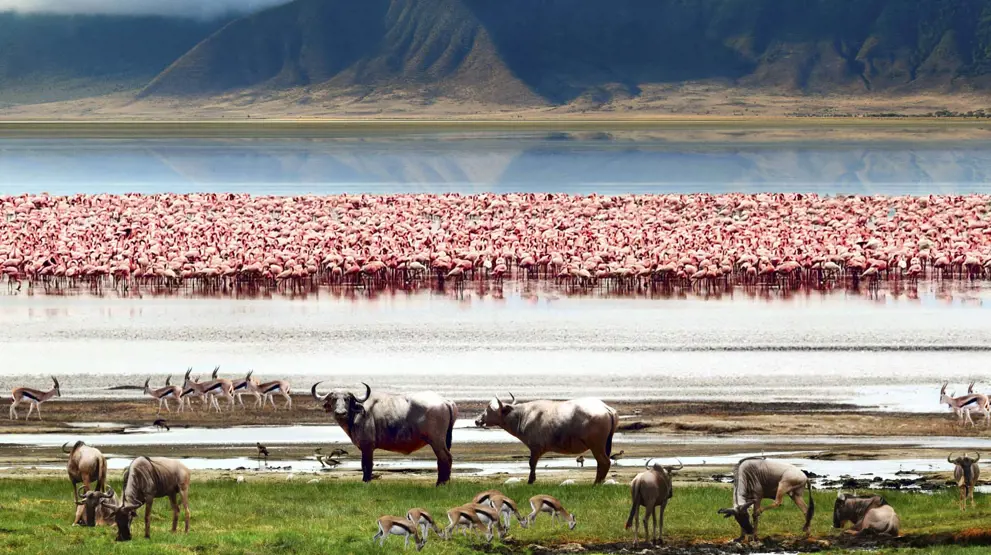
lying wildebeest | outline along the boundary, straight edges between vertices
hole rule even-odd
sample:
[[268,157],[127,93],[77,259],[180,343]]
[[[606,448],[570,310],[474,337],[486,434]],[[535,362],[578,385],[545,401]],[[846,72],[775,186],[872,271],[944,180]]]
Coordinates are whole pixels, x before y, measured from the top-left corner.
[[857,534],[864,533],[872,533],[897,536],[900,528],[900,520],[892,507],[880,496],[857,496],[847,495],[839,492],[834,507],[833,518],[834,528],[841,528],[846,522],[850,522],[854,525],[848,532]]
[[[679,460],[679,466],[666,466],[656,463],[651,467],[651,460],[647,461],[645,467],[649,471],[640,473],[631,481],[632,505],[628,519],[625,526],[627,530],[634,525],[634,548],[638,544],[639,510],[642,505],[645,509],[643,523],[647,539],[656,543],[663,543],[662,539],[664,514],[668,501],[673,495],[672,472],[683,468]],[[651,537],[647,519],[653,519],[654,532]],[[661,515],[658,521],[657,511]]]
[[123,478],[123,488],[120,505],[114,508],[113,515],[118,528],[117,541],[131,541],[130,523],[137,514],[137,509],[145,504],[145,538],[150,538],[150,520],[153,501],[157,498],[168,497],[173,511],[172,532],[176,533],[179,515],[179,505],[176,496],[181,496],[185,514],[185,532],[189,533],[190,515],[188,500],[188,492],[190,481],[190,470],[178,460],[159,457],[146,457],[142,456],[135,459],[125,471]]
[[530,449],[528,484],[535,482],[536,467],[541,456],[549,452],[568,454],[578,454],[590,450],[597,461],[596,484],[601,483],[607,475],[611,464],[612,439],[617,427],[617,412],[598,399],[588,398],[565,401],[540,400],[517,404],[514,396],[510,392],[511,404],[505,404],[496,396],[475,421],[477,426],[498,426],[524,443]]
[[91,526],[114,524],[114,512],[117,506],[114,489],[108,487],[106,493],[98,490],[84,491],[81,485],[79,491],[81,501],[76,502],[76,512],[74,525]]
[[954,472],[954,478],[960,490],[960,496],[961,510],[965,510],[968,496],[970,498],[972,506],[976,506],[974,499],[974,490],[977,482],[980,476],[980,466],[977,464],[980,459],[980,453],[975,453],[977,458],[970,458],[965,452],[963,456],[954,458],[952,453],[949,453],[947,461],[955,465]]
[[[67,451],[68,442],[62,445],[62,452],[69,454],[66,469],[73,488],[74,502],[78,503],[81,493],[94,489],[102,492],[106,485],[107,466],[105,457],[98,449],[88,446],[82,441],[78,441]],[[80,483],[84,489],[78,489]],[[96,487],[92,487],[95,481]]]
[[365,398],[359,399],[352,393],[342,390],[335,390],[322,397],[317,394],[318,383],[312,386],[311,393],[314,399],[323,403],[324,410],[331,414],[362,454],[363,481],[367,482],[372,479],[374,449],[378,449],[405,454],[410,454],[429,444],[437,458],[438,473],[437,486],[449,482],[453,460],[450,452],[453,430],[457,416],[457,405],[432,392],[413,393],[402,395],[378,394],[372,395],[370,387],[363,383],[366,388]]
[[[757,540],[759,515],[764,511],[780,507],[785,496],[789,496],[803,513],[806,519],[803,531],[808,534],[815,507],[812,495],[811,482],[806,472],[792,465],[759,457],[749,457],[741,460],[734,468],[733,507],[717,510],[726,518],[734,516],[741,528],[741,534],[737,541],[743,541],[748,534]],[[765,509],[761,508],[760,504],[763,499],[774,499],[774,503]],[[807,506],[802,498],[802,489],[809,489],[809,502]],[[752,523],[746,511],[753,506],[753,518]]]

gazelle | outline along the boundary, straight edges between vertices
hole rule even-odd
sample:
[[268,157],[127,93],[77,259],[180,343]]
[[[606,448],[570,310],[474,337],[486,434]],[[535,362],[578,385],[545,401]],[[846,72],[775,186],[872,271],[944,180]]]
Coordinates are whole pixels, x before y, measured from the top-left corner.
[[233,382],[233,392],[242,408],[244,408],[243,396],[250,394],[256,398],[255,407],[262,405],[262,396],[257,389],[259,382],[257,379],[252,377],[253,369],[244,378]]
[[969,413],[974,412],[983,413],[985,417],[985,422],[987,426],[991,426],[991,406],[989,406],[989,398],[985,395],[972,393],[974,384],[972,382],[968,390],[968,394],[960,397],[954,397],[945,393],[949,382],[944,382],[940,391],[940,403],[948,405],[959,418],[961,425],[968,423],[976,427]]
[[442,536],[443,534],[442,530],[438,527],[429,512],[421,508],[415,508],[409,510],[407,513],[407,519],[413,522],[420,527],[421,533],[425,541],[428,537],[431,528],[438,536]]
[[214,407],[217,412],[222,412],[215,396],[210,393],[213,390],[220,390],[224,385],[216,381],[200,382],[190,377],[191,367],[185,372],[182,397],[187,399],[191,407],[191,397],[199,396],[204,398],[204,408]]
[[276,380],[263,383],[259,383],[255,380],[249,381],[247,387],[250,391],[262,396],[261,403],[263,409],[266,402],[270,401],[274,409],[276,409],[274,395],[278,393],[285,399],[285,403],[284,407],[288,410],[292,409],[291,387],[288,381],[282,380]]
[[373,536],[372,541],[379,540],[379,545],[384,546],[385,541],[389,535],[399,535],[404,537],[404,549],[408,548],[408,543],[410,536],[414,537],[416,547],[417,551],[421,550],[425,544],[426,540],[420,533],[417,525],[409,519],[392,516],[382,516],[377,521],[379,531]]
[[548,495],[537,495],[530,498],[529,502],[533,511],[526,517],[528,525],[532,524],[538,514],[544,512],[550,514],[552,521],[559,519],[563,522],[567,523],[569,529],[573,530],[577,524],[576,517],[565,509],[560,501],[553,497]]
[[219,366],[216,366],[212,372],[210,381],[206,383],[212,386],[217,384],[221,387],[211,387],[207,390],[207,394],[215,397],[223,396],[229,400],[229,407],[233,410],[235,405],[234,392],[234,385],[232,381],[227,379],[218,377]]
[[18,419],[16,408],[18,404],[25,400],[30,404],[28,413],[25,419],[29,419],[30,415],[32,411],[37,411],[38,419],[41,420],[40,409],[40,404],[54,397],[61,397],[59,381],[52,375],[53,387],[50,391],[43,391],[35,389],[20,387],[13,389],[12,394],[12,403],[9,409],[9,415],[11,419]]
[[511,499],[499,493],[495,493],[490,495],[483,503],[497,510],[504,523],[503,528],[508,532],[513,517],[515,517],[522,528],[525,528],[529,525],[527,519],[519,513],[516,503]]
[[160,414],[162,406],[166,408],[167,412],[172,413],[168,401],[171,398],[176,399],[179,405],[177,410],[181,411],[183,402],[181,394],[182,390],[180,387],[171,385],[171,376],[167,377],[164,387],[152,390],[149,385],[150,378],[147,379],[144,385],[144,393],[159,401],[157,414]]

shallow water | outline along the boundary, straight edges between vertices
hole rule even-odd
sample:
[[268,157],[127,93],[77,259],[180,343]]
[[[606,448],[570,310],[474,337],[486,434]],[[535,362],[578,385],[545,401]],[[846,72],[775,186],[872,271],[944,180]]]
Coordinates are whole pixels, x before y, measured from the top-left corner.
[[64,397],[140,397],[137,391],[106,391],[111,385],[140,385],[148,375],[156,387],[170,374],[177,380],[190,365],[195,374],[206,375],[218,364],[224,377],[242,377],[250,368],[262,379],[289,377],[297,392],[305,392],[315,380],[327,381],[325,387],[358,387],[363,380],[379,391],[435,390],[455,399],[486,399],[513,391],[519,398],[596,396],[608,399],[696,399],[744,401],[839,402],[896,411],[946,412],[938,403],[939,382],[951,380],[950,391],[962,395],[970,378],[980,381],[991,344],[988,290],[967,287],[951,289],[922,284],[913,296],[888,292],[870,295],[842,291],[801,293],[784,298],[737,291],[714,300],[692,295],[658,298],[568,297],[552,290],[509,287],[498,295],[468,290],[460,294],[421,292],[366,296],[330,291],[301,300],[283,298],[243,299],[27,295],[0,296],[0,348],[9,364],[0,365],[0,390],[22,385],[47,388],[49,375],[59,375]]
[[303,194],[430,192],[525,192],[612,193],[800,191],[827,194],[957,194],[986,191],[991,180],[991,150],[983,143],[942,144],[822,143],[760,145],[679,143],[677,136],[659,138],[641,134],[478,133],[470,134],[423,134],[390,139],[369,137],[316,140],[0,140],[0,194],[46,191],[53,194],[142,192],[243,192],[286,195]]

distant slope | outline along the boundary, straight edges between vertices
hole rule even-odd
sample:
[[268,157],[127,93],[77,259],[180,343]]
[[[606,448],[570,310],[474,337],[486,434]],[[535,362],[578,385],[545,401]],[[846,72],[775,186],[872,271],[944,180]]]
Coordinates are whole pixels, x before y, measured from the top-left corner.
[[173,61],[221,26],[224,22],[202,22],[185,19],[149,17],[26,15],[5,12],[0,14],[0,104],[62,100],[142,87]]
[[486,29],[462,0],[299,0],[232,22],[186,54],[149,84],[141,95],[206,95],[247,88],[326,87],[336,88],[431,87],[431,94],[509,103],[524,103],[540,100],[512,75],[501,59]]
[[211,95],[240,90],[274,90],[303,87],[334,91],[393,88],[411,90],[424,97],[445,96],[511,104],[540,103],[561,104],[581,100],[596,104],[620,97],[635,97],[648,85],[702,82],[759,88],[780,93],[844,93],[972,90],[991,84],[991,0],[361,0],[299,0],[236,20],[184,55],[148,85],[143,96]]

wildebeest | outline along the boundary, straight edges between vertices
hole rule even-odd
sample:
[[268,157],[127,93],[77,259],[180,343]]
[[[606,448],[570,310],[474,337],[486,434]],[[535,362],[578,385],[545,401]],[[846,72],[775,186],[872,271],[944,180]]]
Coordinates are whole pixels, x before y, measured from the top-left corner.
[[535,482],[537,461],[546,453],[579,454],[589,449],[597,461],[596,484],[601,483],[607,476],[611,463],[612,440],[617,428],[618,419],[616,411],[598,399],[586,398],[567,401],[540,400],[517,404],[511,393],[512,402],[506,405],[496,396],[474,422],[479,426],[498,426],[520,440],[530,451],[528,484]]
[[190,481],[190,470],[178,460],[159,457],[146,457],[142,456],[135,459],[125,471],[123,478],[123,488],[120,505],[116,507],[113,514],[118,530],[117,541],[127,541],[131,540],[130,523],[137,514],[138,507],[145,506],[145,538],[150,538],[150,521],[153,501],[157,498],[168,497],[173,510],[172,532],[176,533],[179,515],[179,505],[177,497],[181,496],[185,514],[185,532],[189,533],[190,515],[188,499],[188,492]]
[[[640,473],[631,481],[632,504],[629,516],[625,526],[627,530],[634,525],[634,546],[638,544],[639,512],[641,505],[645,508],[643,523],[646,537],[650,540],[662,543],[664,514],[668,501],[673,495],[672,472],[683,468],[679,460],[679,466],[666,466],[656,463],[651,467],[649,459],[644,467],[649,470]],[[653,528],[654,532],[651,537],[647,519],[653,519]]]
[[[733,507],[717,510],[726,518],[734,516],[741,528],[741,534],[737,541],[743,541],[748,534],[757,540],[759,515],[764,511],[780,507],[785,496],[789,496],[803,513],[806,518],[803,531],[808,534],[815,507],[809,478],[806,472],[792,465],[759,457],[749,457],[741,460],[734,468]],[[774,503],[765,509],[761,508],[760,504],[763,499],[774,499]],[[807,506],[802,497],[802,489],[807,489],[809,493],[809,502]],[[753,506],[753,518],[752,523],[747,511]]]
[[117,504],[114,490],[108,487],[106,492],[100,490],[82,491],[81,485],[79,493],[82,500],[76,502],[76,512],[74,525],[91,526],[114,524],[114,514]]
[[880,496],[853,496],[844,494],[840,491],[834,505],[833,520],[834,528],[841,528],[847,522],[853,523],[853,527],[847,532],[854,533],[873,533],[886,535],[897,536],[900,528],[900,520],[892,507]]
[[[91,490],[103,491],[106,485],[107,466],[105,457],[98,449],[88,446],[82,441],[77,441],[70,450],[66,450],[68,443],[62,445],[62,452],[69,454],[66,469],[73,488],[74,502],[79,502],[80,492],[78,485],[83,484],[83,492]],[[91,487],[95,481],[96,487]]]
[[980,453],[975,453],[977,458],[970,458],[965,452],[964,456],[953,458],[953,453],[949,453],[947,461],[955,465],[954,472],[954,479],[958,486],[960,491],[960,498],[961,510],[965,510],[967,498],[970,498],[972,506],[976,506],[974,499],[974,490],[977,482],[980,476],[980,466],[977,464],[980,459]]
[[438,475],[437,486],[449,482],[453,460],[450,452],[453,430],[458,413],[456,404],[432,392],[427,392],[396,395],[377,393],[373,395],[369,386],[363,383],[366,389],[365,396],[360,399],[348,391],[334,390],[322,397],[317,394],[318,383],[312,386],[311,393],[314,399],[322,403],[325,411],[331,414],[361,453],[362,460],[363,482],[372,480],[373,454],[376,448],[407,455],[429,445],[437,458]]

